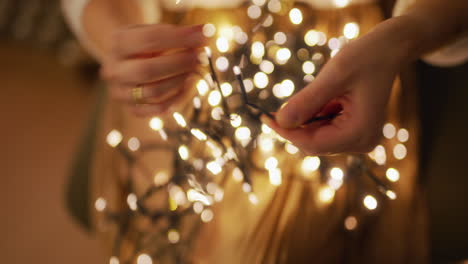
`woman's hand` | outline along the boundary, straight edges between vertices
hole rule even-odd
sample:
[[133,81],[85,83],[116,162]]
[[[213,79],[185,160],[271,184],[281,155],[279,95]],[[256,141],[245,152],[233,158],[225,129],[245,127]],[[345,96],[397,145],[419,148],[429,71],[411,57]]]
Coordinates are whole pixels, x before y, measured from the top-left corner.
[[103,65],[102,76],[109,82],[110,94],[113,99],[128,104],[132,112],[139,116],[157,115],[165,112],[173,105],[182,99],[189,91],[191,76],[196,70],[198,63],[198,49],[204,45],[206,41],[202,33],[202,26],[180,26],[159,24],[157,25],[140,25],[124,28],[113,34],[113,46]]
[[[314,81],[293,97],[282,107],[276,115],[276,121],[265,118],[262,119],[282,136],[310,155],[320,155],[347,152],[369,152],[377,143],[381,134],[381,130],[386,114],[386,109],[393,82],[402,63],[407,61],[405,41],[398,42],[391,33],[391,22],[383,24],[370,33],[343,48],[334,58],[329,61]],[[342,113],[330,121],[323,121],[307,125],[302,125],[314,117],[338,113]]]

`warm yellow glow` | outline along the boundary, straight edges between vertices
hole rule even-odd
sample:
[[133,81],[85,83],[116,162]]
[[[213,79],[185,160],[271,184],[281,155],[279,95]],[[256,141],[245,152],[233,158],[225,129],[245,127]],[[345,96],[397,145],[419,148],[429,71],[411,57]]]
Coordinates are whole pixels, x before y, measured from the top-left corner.
[[344,225],[347,230],[351,231],[356,229],[358,224],[356,217],[352,216],[348,216],[345,220]]
[[112,256],[109,260],[109,264],[120,264],[120,262],[118,258],[114,256]]
[[278,164],[278,160],[274,157],[270,157],[265,160],[265,164],[264,165],[265,169],[269,170],[273,170],[273,169],[277,168]]
[[274,143],[273,139],[265,134],[262,133],[258,138],[258,144],[261,150],[266,153],[266,152],[270,152],[272,151],[274,147]]
[[259,88],[259,89],[263,89],[267,87],[269,82],[269,78],[268,77],[265,73],[261,72],[259,72],[255,74],[254,78],[254,82],[255,86]]
[[281,45],[285,44],[287,41],[287,37],[285,33],[281,32],[276,32],[274,36],[274,40],[276,44]]
[[395,137],[396,133],[396,129],[394,125],[390,123],[388,123],[384,125],[383,130],[383,134],[385,138],[390,139],[394,137]]
[[120,144],[123,138],[122,134],[117,130],[112,130],[107,136],[106,140],[107,142],[110,146],[115,148],[116,147]]
[[180,205],[184,205],[187,201],[187,199],[185,193],[182,188],[176,185],[171,184],[169,187],[169,194],[171,198],[169,202],[170,202],[171,208],[176,208],[173,210],[177,209],[177,206]]
[[278,186],[282,184],[282,173],[280,169],[279,168],[276,168],[269,170],[269,179],[271,184],[275,186]]
[[191,202],[200,202],[204,204],[205,205],[211,205],[212,203],[208,197],[197,191],[193,189],[189,189],[187,192],[187,199]]
[[212,220],[214,216],[213,211],[210,209],[205,209],[201,214],[201,219],[204,223],[208,223],[208,222],[212,221]]
[[217,121],[221,120],[222,116],[224,113],[223,109],[220,107],[215,107],[211,112],[211,117],[215,120],[219,120]]
[[241,116],[240,116],[237,114],[231,114],[230,117],[230,122],[232,126],[236,128],[238,127],[242,124],[242,120]]
[[395,158],[399,160],[401,160],[405,158],[407,154],[407,150],[405,146],[402,144],[397,144],[394,148],[393,153]]
[[344,174],[342,170],[342,169],[335,167],[330,170],[330,177],[328,181],[328,185],[335,190],[337,190],[342,186],[343,182]]
[[188,146],[183,145],[179,147],[178,151],[180,156],[182,160],[188,160],[189,156],[189,151],[187,147]]
[[127,204],[131,210],[136,211],[138,207],[137,206],[137,197],[134,193],[130,193],[127,197]]
[[318,191],[318,196],[319,200],[323,203],[329,203],[333,201],[335,194],[335,190],[327,186],[320,188],[319,193]]
[[256,58],[262,58],[264,56],[265,52],[265,48],[262,42],[257,41],[253,43],[251,48],[252,50],[252,56],[254,56]]
[[371,210],[375,210],[377,208],[378,204],[377,200],[371,195],[368,195],[364,198],[363,202],[364,206],[368,209]]
[[254,84],[252,80],[248,78],[244,80],[244,84],[245,86],[246,92],[251,92],[254,88]]
[[250,193],[252,190],[252,188],[250,184],[246,182],[245,181],[242,185],[242,190],[246,193]]
[[312,156],[308,156],[303,159],[301,166],[302,170],[304,173],[308,173],[316,171],[319,168],[320,164],[320,160],[318,157]]
[[170,229],[168,232],[167,236],[170,243],[175,244],[179,242],[180,240],[180,235],[178,231],[174,229]]
[[248,195],[249,201],[252,203],[250,204],[257,205],[259,201],[258,202],[258,198],[254,193],[251,193]]
[[352,22],[346,24],[343,29],[343,34],[346,38],[350,39],[354,39],[354,38],[358,37],[360,31],[359,26],[357,23]]
[[261,127],[262,133],[267,134],[269,134],[273,132],[273,131],[268,125],[264,124],[263,123]]
[[153,262],[151,257],[147,254],[142,254],[138,256],[137,260],[137,264],[152,264]]
[[99,212],[101,212],[105,210],[107,206],[107,203],[105,199],[101,197],[99,197],[95,202],[95,209]]
[[158,186],[160,186],[166,184],[169,180],[169,174],[165,171],[161,171],[157,173],[156,174],[153,180],[155,185]]
[[187,124],[184,117],[179,113],[178,112],[174,112],[173,114],[173,118],[176,120],[177,124],[183,128],[187,127]]
[[245,32],[241,31],[240,32],[236,32],[235,35],[235,41],[239,44],[243,45],[244,44],[248,41],[248,36]]
[[310,30],[305,34],[304,39],[305,43],[309,46],[314,46],[318,44],[320,39],[319,32],[315,30]]
[[296,8],[293,8],[289,13],[289,17],[292,23],[296,25],[301,24],[303,20],[303,15],[300,9]]
[[149,124],[150,128],[154,130],[154,131],[158,131],[162,129],[164,127],[164,123],[163,122],[160,118],[156,117],[154,117],[150,120]]
[[204,205],[200,202],[194,202],[193,205],[193,209],[196,214],[200,214],[203,210],[204,209]]
[[191,129],[191,134],[197,138],[198,140],[205,141],[207,140],[207,135],[200,130],[201,129],[193,128],[195,129]]
[[208,93],[209,89],[208,83],[204,80],[202,79],[198,81],[196,86],[199,94],[202,96],[206,95]]
[[386,158],[386,153],[385,149],[382,145],[378,145],[374,150],[373,152],[376,163],[380,165],[384,165],[386,162],[387,156]]
[[294,92],[295,90],[295,86],[293,82],[291,80],[287,79],[285,80],[283,80],[281,84],[282,95],[283,97],[287,97],[291,96]]
[[338,7],[342,8],[347,6],[349,4],[349,0],[334,0],[334,4]]
[[281,12],[282,8],[282,4],[281,4],[280,0],[270,0],[268,3],[268,10],[273,13],[277,13]]
[[223,95],[226,97],[230,96],[232,94],[233,90],[233,88],[231,84],[226,82],[224,83],[222,83],[220,87]]
[[206,168],[212,173],[216,175],[217,175],[222,172],[222,168],[217,162],[213,161],[206,163]]
[[216,106],[220,104],[222,99],[221,93],[218,90],[214,90],[210,92],[208,98],[208,103],[212,106]]
[[233,169],[232,174],[233,179],[237,182],[241,182],[244,178],[244,176],[241,170],[237,167]]
[[[220,37],[225,39],[229,41],[233,39],[234,37],[234,29],[236,28],[229,26],[231,25],[224,25],[219,28],[219,35]],[[239,31],[239,29],[236,30]]]
[[271,62],[267,60],[263,60],[260,64],[259,66],[260,70],[261,70],[267,74],[271,74],[274,70],[274,64]]
[[133,137],[129,139],[128,144],[128,148],[132,151],[137,151],[140,147],[140,142],[137,137]]
[[260,7],[256,5],[252,5],[247,9],[247,13],[250,18],[255,19],[259,18],[261,16],[262,12],[262,11]]
[[253,3],[258,6],[263,6],[266,2],[266,0],[253,0]]
[[313,74],[315,72],[316,68],[313,62],[311,61],[305,61],[303,64],[302,68],[304,73],[307,74]]
[[397,196],[395,192],[391,190],[387,190],[385,194],[386,194],[389,199],[394,200],[398,197]]
[[397,134],[397,137],[400,142],[404,142],[403,143],[408,141],[409,139],[409,134],[408,130],[404,129],[400,129]]
[[278,64],[282,65],[286,64],[291,57],[291,51],[287,48],[281,48],[277,51],[276,56],[276,60]]
[[221,71],[222,72],[226,72],[229,67],[229,62],[227,58],[223,56],[216,58],[216,65],[217,69]]
[[387,168],[386,175],[387,179],[392,182],[397,182],[400,178],[400,174],[398,170],[394,168],[389,168],[388,170]]
[[216,42],[216,46],[219,51],[223,53],[224,53],[228,51],[230,47],[229,46],[229,40],[227,38],[223,37],[219,37]]

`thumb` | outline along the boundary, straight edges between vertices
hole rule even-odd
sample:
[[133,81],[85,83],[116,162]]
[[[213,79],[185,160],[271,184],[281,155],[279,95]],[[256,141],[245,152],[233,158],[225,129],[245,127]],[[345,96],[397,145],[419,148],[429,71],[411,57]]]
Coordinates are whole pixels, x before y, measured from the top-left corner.
[[317,79],[291,98],[278,112],[275,119],[280,127],[289,129],[296,128],[304,124],[313,117],[331,100],[338,95],[339,91],[337,85],[332,85],[336,81],[327,81],[323,78],[317,78]]

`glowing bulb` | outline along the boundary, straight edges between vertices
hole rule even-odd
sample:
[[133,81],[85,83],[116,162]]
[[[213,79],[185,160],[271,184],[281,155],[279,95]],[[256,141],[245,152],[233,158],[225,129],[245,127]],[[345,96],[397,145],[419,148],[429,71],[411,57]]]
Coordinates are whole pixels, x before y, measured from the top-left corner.
[[261,70],[267,74],[271,74],[274,70],[274,64],[271,62],[267,60],[265,60],[261,62],[259,66],[260,70]]
[[268,134],[272,133],[273,131],[268,125],[264,124],[262,124],[261,129],[263,133]]
[[128,144],[128,148],[132,151],[137,151],[140,147],[140,142],[137,137],[133,137],[129,139]]
[[258,199],[256,195],[252,193],[250,193],[248,197],[250,202],[252,203],[250,204],[257,205],[259,201],[258,200]]
[[252,188],[250,184],[246,182],[245,181],[242,185],[242,188],[245,193],[250,193],[252,190]]
[[252,44],[252,55],[257,58],[262,58],[264,56],[265,52],[265,48],[262,42],[257,41]]
[[175,244],[179,242],[180,240],[180,235],[178,231],[174,229],[170,229],[168,232],[167,236],[169,241],[171,244]]
[[227,71],[229,67],[229,62],[227,58],[223,56],[222,56],[218,58],[217,57],[216,64],[217,69],[223,72]]
[[120,262],[118,258],[114,256],[112,256],[109,260],[109,264],[120,264]]
[[302,68],[304,73],[307,74],[312,74],[314,73],[316,68],[315,67],[314,63],[310,61],[306,61],[305,63],[304,61]]
[[249,128],[247,127],[240,127],[236,129],[235,134],[236,138],[241,141],[245,140],[249,140],[251,136],[251,132]]
[[212,24],[205,24],[203,27],[203,33],[205,37],[211,37],[215,35],[216,31],[216,27]]
[[328,185],[335,190],[337,190],[341,187],[343,183],[344,174],[342,170],[343,169],[338,168],[334,167],[336,168],[332,168],[330,172],[330,178],[328,181]]
[[272,138],[264,136],[266,135],[264,134],[263,134],[259,137],[258,138],[258,142],[260,149],[264,152],[268,152],[272,151],[274,147],[274,143]]
[[209,88],[208,83],[204,80],[202,79],[198,81],[196,87],[198,91],[198,93],[202,96],[206,95],[209,90]]
[[300,9],[296,8],[293,8],[289,13],[289,17],[292,23],[296,25],[301,24],[303,20],[303,15]]
[[276,54],[276,59],[277,63],[282,65],[287,63],[287,62],[291,57],[291,51],[287,48],[282,48],[278,50]]
[[197,191],[193,189],[189,189],[187,193],[187,199],[191,202],[200,202],[204,204],[205,205],[211,205],[212,203],[206,196]]
[[234,30],[239,31],[240,31],[240,28],[237,28],[229,26],[222,26],[219,30],[219,36],[226,39],[227,40],[232,40],[234,37]]
[[244,44],[248,41],[248,36],[245,32],[241,31],[242,32],[237,32],[235,35],[235,41],[239,44],[243,45]]
[[329,203],[333,201],[335,194],[335,190],[327,186],[320,188],[318,195],[319,200],[323,203]]
[[201,214],[201,219],[204,223],[208,223],[208,222],[212,221],[212,220],[214,216],[213,211],[209,209],[205,209]]
[[319,32],[315,30],[310,30],[305,34],[304,39],[305,43],[309,46],[314,46],[318,44],[320,39]]
[[237,182],[241,182],[244,178],[244,176],[241,170],[237,167],[233,169],[232,174],[233,179]]
[[387,168],[386,175],[387,179],[392,182],[396,182],[400,179],[400,175],[399,171],[394,168],[389,168],[388,170]]
[[280,0],[270,0],[268,3],[268,10],[273,13],[278,13],[280,12],[282,8],[282,4],[281,4]]
[[404,129],[400,129],[397,134],[397,137],[400,142],[407,142],[409,139],[409,134],[408,130]]
[[187,127],[187,124],[184,117],[179,113],[178,112],[174,112],[173,114],[173,118],[174,118],[178,125],[184,128]]
[[377,208],[378,204],[377,200],[372,196],[370,195],[366,195],[363,201],[364,206],[368,209],[371,210],[375,210]]
[[226,97],[230,96],[232,93],[233,89],[230,83],[224,82],[226,83],[221,84],[220,89],[221,87],[222,94]]
[[245,87],[247,93],[252,91],[254,88],[254,84],[252,80],[250,79],[244,79],[244,83]]
[[227,52],[229,49],[229,42],[227,38],[223,37],[219,37],[216,42],[216,46],[219,51],[223,53]]
[[348,216],[345,220],[344,225],[347,230],[351,231],[356,229],[358,223],[356,217],[352,216]]
[[294,93],[295,87],[294,83],[291,80],[287,79],[285,80],[283,80],[281,84],[281,92],[283,97],[288,97],[292,95]]
[[278,186],[282,184],[282,173],[280,169],[276,168],[269,170],[269,179],[271,184],[275,186]]
[[339,7],[340,8],[346,7],[349,3],[349,0],[334,0],[335,6]]
[[356,38],[359,34],[360,29],[357,23],[352,22],[346,24],[343,29],[343,35],[348,39],[352,39]]
[[196,214],[200,214],[203,211],[204,207],[202,203],[200,202],[195,202],[193,205],[193,209]]
[[266,0],[253,0],[253,3],[258,6],[263,6],[266,2]]
[[99,198],[95,201],[95,209],[99,212],[101,212],[105,210],[107,206],[107,203],[105,199],[101,197]]
[[188,146],[183,145],[179,147],[178,151],[180,156],[182,160],[188,160],[189,156],[189,151],[187,147]]
[[405,146],[402,144],[398,144],[394,147],[393,151],[394,157],[399,160],[401,160],[405,158],[407,154],[407,150]]
[[390,139],[394,137],[396,133],[396,129],[394,125],[390,123],[388,123],[384,125],[383,130],[383,134],[385,138]]
[[164,125],[163,121],[159,118],[158,117],[154,117],[150,120],[149,124],[150,128],[154,130],[154,131],[158,131],[162,129]]
[[261,8],[259,6],[255,5],[252,5],[247,9],[247,13],[249,17],[253,19],[257,19],[261,16],[262,12]]
[[211,112],[211,117],[215,120],[219,120],[217,121],[221,120],[222,116],[224,113],[223,109],[220,107],[215,107]]
[[242,124],[242,120],[241,116],[240,116],[237,114],[231,114],[230,117],[230,122],[232,126],[236,128],[238,127]]
[[302,163],[301,167],[303,172],[306,173],[314,172],[315,171],[319,168],[320,164],[320,160],[318,157],[312,156],[308,156],[307,158],[306,156],[302,162]]
[[145,254],[142,254],[138,256],[137,260],[137,264],[153,264],[152,259],[149,255]]
[[274,36],[274,40],[276,44],[281,45],[285,44],[287,41],[287,37],[285,33],[281,32],[276,32]]
[[274,157],[268,157],[270,158],[266,159],[264,166],[267,170],[272,170],[276,168],[277,168],[278,164],[278,160]]
[[290,143],[286,143],[285,146],[285,148],[288,153],[293,155],[298,153],[299,151],[299,149],[295,146]]
[[120,144],[123,138],[122,134],[118,131],[116,130],[112,130],[107,136],[106,140],[107,142],[110,146],[115,148],[116,147]]
[[134,193],[130,193],[127,197],[127,203],[130,209],[134,211],[136,211],[138,207],[137,206],[137,197]]
[[212,173],[216,175],[217,175],[222,172],[222,169],[220,165],[216,162],[214,161],[212,161],[207,163],[206,168]]
[[202,105],[202,103],[200,97],[196,96],[193,99],[193,104],[196,109],[200,109]]
[[389,199],[394,200],[398,197],[397,196],[395,192],[391,190],[387,190],[385,194],[386,194],[386,195]]
[[216,106],[220,104],[222,99],[221,93],[219,91],[215,90],[213,91],[211,91],[208,97],[208,103],[212,106]]
[[164,171],[159,171],[161,172],[156,173],[153,180],[155,185],[157,186],[161,186],[165,184],[169,181],[169,177],[168,173]]
[[385,149],[382,145],[378,145],[374,150],[374,158],[377,164],[380,165],[384,165],[386,161],[386,153]]
[[201,129],[193,128],[195,129],[191,129],[191,134],[197,138],[198,140],[202,141],[206,141],[207,139],[207,135],[200,130]]
[[254,82],[255,86],[259,88],[259,89],[263,89],[267,87],[269,82],[269,78],[268,77],[265,73],[261,72],[259,72],[254,75]]

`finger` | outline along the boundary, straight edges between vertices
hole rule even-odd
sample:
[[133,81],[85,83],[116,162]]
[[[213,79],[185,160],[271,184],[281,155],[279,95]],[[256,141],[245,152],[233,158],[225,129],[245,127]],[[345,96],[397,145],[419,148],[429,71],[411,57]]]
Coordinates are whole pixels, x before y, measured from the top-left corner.
[[343,89],[335,76],[333,67],[326,67],[323,72],[319,75],[315,81],[310,84],[294,96],[278,111],[276,120],[281,127],[286,128],[296,128],[305,123],[317,114],[328,102],[341,93]]
[[140,54],[155,53],[164,51],[170,49],[186,49],[199,47],[206,44],[206,39],[203,35],[202,31],[203,25],[189,26],[179,27],[181,26],[167,25],[158,25],[149,25],[127,28],[115,33],[113,37],[113,48],[112,50],[117,59],[123,59],[136,56]]
[[114,66],[108,67],[105,78],[113,82],[131,86],[134,85],[138,85],[144,83],[152,83],[175,76],[194,71],[198,63],[198,54],[194,51],[189,50],[179,53],[155,57],[156,58],[145,59],[127,60],[114,64]]
[[157,115],[163,115],[165,114],[174,107],[178,105],[182,102],[185,102],[188,98],[193,96],[191,90],[183,89],[176,94],[172,97],[164,102],[159,104],[152,104],[132,105],[129,110],[134,114],[139,117],[147,117]]
[[116,85],[111,88],[111,95],[113,99],[121,101],[127,103],[134,103],[134,99],[132,93],[134,88],[140,87],[142,90],[142,101],[145,103],[160,103],[177,94],[180,90],[184,88],[186,80],[190,74],[184,74],[176,76],[160,81],[146,84],[139,86]]

